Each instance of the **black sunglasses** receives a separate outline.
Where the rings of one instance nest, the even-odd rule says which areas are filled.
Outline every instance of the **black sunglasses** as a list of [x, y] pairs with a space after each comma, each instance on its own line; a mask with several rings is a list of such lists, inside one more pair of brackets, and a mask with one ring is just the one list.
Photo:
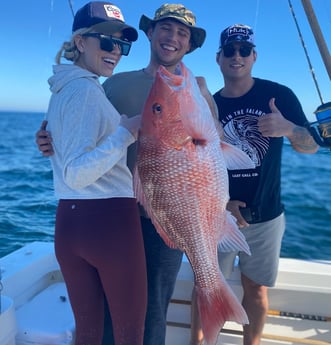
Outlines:
[[253, 48], [252, 46], [242, 45], [238, 48], [237, 48], [232, 45], [227, 45], [222, 48], [222, 49], [224, 57], [229, 58], [234, 56], [236, 51], [238, 51], [241, 57], [246, 57], [250, 56], [251, 53]]
[[121, 55], [127, 56], [129, 54], [132, 42], [125, 40], [120, 39], [116, 37], [110, 36], [112, 35], [107, 35], [99, 33], [87, 33], [82, 35], [82, 36], [87, 37], [94, 37], [99, 39], [100, 41], [100, 49], [106, 51], [110, 52], [113, 51], [115, 45], [119, 46], [121, 53]]

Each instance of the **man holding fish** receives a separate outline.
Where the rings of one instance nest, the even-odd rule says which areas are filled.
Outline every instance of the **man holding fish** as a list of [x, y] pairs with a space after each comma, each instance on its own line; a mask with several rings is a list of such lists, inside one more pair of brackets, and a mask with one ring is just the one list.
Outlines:
[[[159, 67], [164, 66], [169, 73], [176, 73], [179, 64], [185, 55], [192, 52], [203, 44], [206, 35], [205, 30], [196, 26], [196, 18], [191, 11], [180, 4], [163, 4], [155, 13], [154, 19], [150, 19], [144, 15], [140, 19], [139, 28], [144, 31], [150, 42], [151, 54], [148, 66], [142, 70], [120, 73], [109, 78], [104, 84], [106, 94], [119, 113], [133, 116], [142, 112]], [[158, 234], [149, 218], [144, 215], [141, 218], [144, 237], [147, 266], [148, 288], [148, 304], [145, 325], [144, 345], [165, 345], [166, 317], [168, 307], [182, 259], [182, 251], [168, 247]], [[50, 134], [44, 129], [37, 132], [37, 142], [40, 150], [47, 156], [51, 155], [52, 151]], [[217, 109], [212, 97], [207, 88], [204, 78], [197, 78], [201, 93], [205, 98], [214, 116], [217, 117]], [[133, 169], [136, 159], [136, 147], [129, 148], [128, 159], [129, 168]], [[110, 340], [106, 339], [108, 345]]]
[[[176, 74], [180, 62], [185, 55], [192, 52], [203, 44], [206, 34], [204, 30], [196, 26], [195, 17], [193, 13], [182, 5], [178, 4], [164, 4], [156, 12], [153, 20], [144, 15], [140, 19], [139, 28], [144, 31], [150, 42], [151, 51], [149, 64], [141, 70], [121, 73], [115, 75], [104, 83], [104, 88], [109, 99], [120, 112], [128, 115], [128, 116], [143, 112], [144, 106], [154, 82], [159, 67], [163, 65], [170, 74]], [[160, 236], [149, 218], [142, 216], [141, 220], [144, 235], [147, 266], [148, 288], [148, 303], [146, 319], [144, 345], [165, 345], [166, 317], [168, 307], [182, 259], [182, 251], [168, 247]], [[217, 117], [215, 105], [203, 78], [199, 78], [200, 89], [206, 98], [212, 110]], [[133, 171], [137, 155], [136, 146], [129, 147], [128, 164]]]

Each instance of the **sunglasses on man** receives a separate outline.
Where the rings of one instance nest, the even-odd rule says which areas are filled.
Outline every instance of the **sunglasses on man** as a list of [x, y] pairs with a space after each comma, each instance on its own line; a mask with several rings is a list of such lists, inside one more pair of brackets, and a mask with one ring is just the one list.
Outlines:
[[238, 50], [240, 56], [243, 57], [249, 57], [254, 47], [246, 45], [241, 45], [238, 47], [236, 47], [232, 45], [227, 45], [222, 48], [222, 49], [224, 57], [229, 58], [233, 57]]
[[99, 33], [87, 33], [82, 35], [82, 36], [87, 37], [94, 37], [100, 40], [100, 49], [105, 51], [110, 52], [114, 50], [114, 46], [117, 45], [121, 51], [121, 55], [127, 56], [129, 54], [132, 42], [120, 39], [116, 37], [110, 36], [112, 35], [107, 35]]

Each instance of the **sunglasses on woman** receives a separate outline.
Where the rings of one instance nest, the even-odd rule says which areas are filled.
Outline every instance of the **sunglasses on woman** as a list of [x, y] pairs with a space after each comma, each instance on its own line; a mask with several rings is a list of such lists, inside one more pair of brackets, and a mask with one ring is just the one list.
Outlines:
[[224, 57], [229, 58], [233, 57], [235, 55], [236, 51], [238, 51], [240, 56], [242, 57], [246, 57], [250, 56], [251, 53], [253, 48], [252, 46], [244, 45], [240, 45], [240, 47], [236, 47], [232, 45], [227, 45], [222, 48], [222, 49]]
[[94, 37], [100, 40], [100, 49], [105, 51], [110, 52], [114, 50], [114, 46], [117, 45], [121, 51], [121, 55], [127, 56], [129, 54], [132, 42], [120, 39], [116, 37], [110, 36], [112, 35], [107, 35], [99, 33], [87, 33], [82, 35], [82, 36], [87, 37]]

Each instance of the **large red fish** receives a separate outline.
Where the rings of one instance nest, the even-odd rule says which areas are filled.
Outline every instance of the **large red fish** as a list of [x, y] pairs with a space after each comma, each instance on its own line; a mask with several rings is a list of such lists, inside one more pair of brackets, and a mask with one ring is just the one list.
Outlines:
[[143, 111], [141, 128], [138, 140], [138, 152], [136, 169], [134, 177], [135, 191], [138, 200], [143, 206], [165, 243], [173, 248], [178, 248], [184, 252], [190, 261], [195, 277], [195, 287], [202, 328], [207, 345], [216, 343], [219, 332], [227, 320], [244, 324], [248, 323], [246, 313], [228, 285], [219, 269], [217, 257], [217, 249], [218, 243], [224, 251], [241, 250], [249, 254], [249, 249], [243, 235], [238, 229], [233, 217], [225, 208], [229, 198], [227, 167], [245, 168], [252, 167], [252, 162], [245, 153], [221, 141], [212, 115], [205, 99], [201, 94], [195, 78], [183, 64], [179, 64], [180, 75], [169, 73], [162, 65], [158, 71]]

